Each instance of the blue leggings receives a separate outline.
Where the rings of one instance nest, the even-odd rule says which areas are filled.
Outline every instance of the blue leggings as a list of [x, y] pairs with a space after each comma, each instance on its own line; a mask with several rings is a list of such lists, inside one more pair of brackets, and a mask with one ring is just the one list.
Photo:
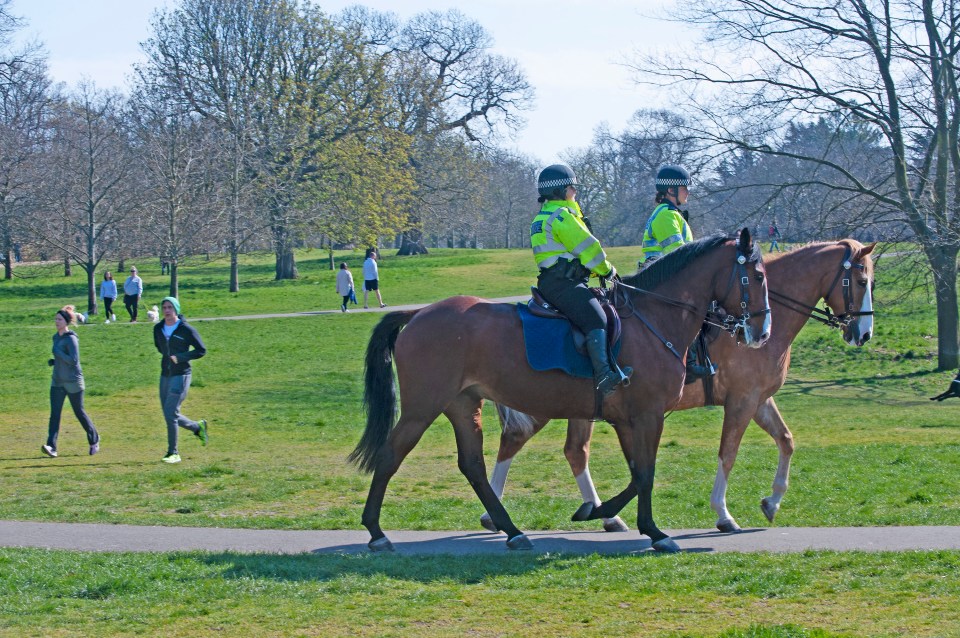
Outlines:
[[178, 453], [178, 428], [181, 427], [195, 433], [199, 431], [198, 424], [180, 413], [180, 406], [187, 396], [191, 381], [191, 373], [181, 375], [161, 376], [159, 390], [160, 400], [167, 426], [168, 442], [167, 455]]

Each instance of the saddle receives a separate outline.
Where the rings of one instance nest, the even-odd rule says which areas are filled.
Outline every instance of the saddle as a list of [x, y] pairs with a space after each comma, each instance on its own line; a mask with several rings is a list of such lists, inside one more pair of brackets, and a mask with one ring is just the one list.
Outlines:
[[[621, 337], [621, 320], [615, 309], [607, 297], [605, 289], [591, 288], [591, 290], [600, 303], [607, 320], [607, 344], [608, 350], [612, 350]], [[549, 303], [542, 295], [536, 286], [531, 286], [531, 298], [527, 303], [528, 310], [535, 316], [551, 319], [561, 319], [569, 321], [561, 311]], [[585, 334], [570, 322], [576, 351], [586, 356]]]

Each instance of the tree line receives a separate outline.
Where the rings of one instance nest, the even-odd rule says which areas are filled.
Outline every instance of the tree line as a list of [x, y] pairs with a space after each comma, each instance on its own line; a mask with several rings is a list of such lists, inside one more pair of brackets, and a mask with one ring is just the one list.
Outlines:
[[[537, 159], [506, 150], [504, 142], [522, 126], [535, 92], [516, 61], [496, 54], [491, 37], [479, 23], [456, 11], [422, 13], [406, 21], [358, 6], [334, 15], [299, 0], [184, 0], [155, 14], [143, 48], [147, 60], [133, 69], [128, 93], [105, 91], [88, 82], [69, 89], [49, 81], [43, 49], [11, 45], [20, 23], [10, 12], [10, 0], [0, 0], [0, 253], [9, 279], [16, 250], [80, 267], [88, 274], [88, 310], [96, 313], [95, 274], [103, 260], [155, 254], [171, 265], [171, 292], [177, 293], [177, 266], [187, 256], [210, 252], [230, 259], [230, 290], [239, 291], [239, 254], [256, 249], [274, 252], [277, 279], [297, 277], [294, 247], [308, 245], [328, 248], [394, 242], [400, 254], [416, 254], [434, 246], [513, 247], [528, 245], [528, 223], [534, 213]], [[957, 60], [960, 8], [955, 0], [823, 0], [707, 0], [679, 11], [664, 9], [684, 34], [704, 34], [663, 52], [626, 59], [638, 83], [655, 86], [665, 109], [640, 104], [628, 123], [598, 125], [588, 147], [567, 150], [564, 158], [590, 186], [581, 196], [596, 233], [608, 245], [638, 245], [652, 205], [652, 178], [661, 163], [684, 163], [696, 177], [690, 220], [697, 235], [749, 226], [762, 232], [775, 220], [788, 242], [843, 237], [918, 241], [937, 304], [939, 367], [956, 368], [960, 322], [956, 292], [960, 187], [960, 95]]]

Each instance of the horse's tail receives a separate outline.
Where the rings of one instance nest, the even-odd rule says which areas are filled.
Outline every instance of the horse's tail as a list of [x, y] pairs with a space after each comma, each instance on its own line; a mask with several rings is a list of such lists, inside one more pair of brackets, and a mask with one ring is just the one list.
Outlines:
[[506, 433], [516, 432], [521, 434], [525, 440], [531, 438], [535, 432], [535, 421], [531, 416], [498, 403], [496, 407], [502, 429]]
[[364, 385], [364, 405], [367, 416], [367, 424], [360, 441], [347, 459], [366, 472], [373, 472], [378, 454], [396, 421], [397, 403], [392, 364], [395, 345], [399, 332], [413, 317], [418, 310], [389, 312], [374, 328], [368, 345], [365, 362]]

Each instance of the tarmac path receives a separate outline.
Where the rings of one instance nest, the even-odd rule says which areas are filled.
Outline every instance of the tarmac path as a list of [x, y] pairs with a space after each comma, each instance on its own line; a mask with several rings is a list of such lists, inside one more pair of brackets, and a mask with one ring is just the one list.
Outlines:
[[[310, 553], [358, 554], [367, 552], [369, 536], [365, 530], [335, 530], [321, 531], [170, 527], [99, 524], [0, 521], [0, 546], [56, 549], [99, 552], [159, 552], [192, 551], [289, 554]], [[870, 551], [960, 550], [960, 526], [917, 526], [913, 527], [774, 527], [746, 529], [738, 533], [723, 533], [709, 529], [668, 531], [684, 552], [713, 553], [746, 552], [795, 553], [809, 550]], [[484, 531], [393, 531], [387, 533], [399, 555], [435, 555], [502, 554], [511, 552], [505, 546], [505, 536]], [[614, 533], [582, 531], [538, 531], [526, 533], [534, 545], [532, 553], [609, 554], [631, 554], [651, 551], [649, 539], [633, 531]]]

